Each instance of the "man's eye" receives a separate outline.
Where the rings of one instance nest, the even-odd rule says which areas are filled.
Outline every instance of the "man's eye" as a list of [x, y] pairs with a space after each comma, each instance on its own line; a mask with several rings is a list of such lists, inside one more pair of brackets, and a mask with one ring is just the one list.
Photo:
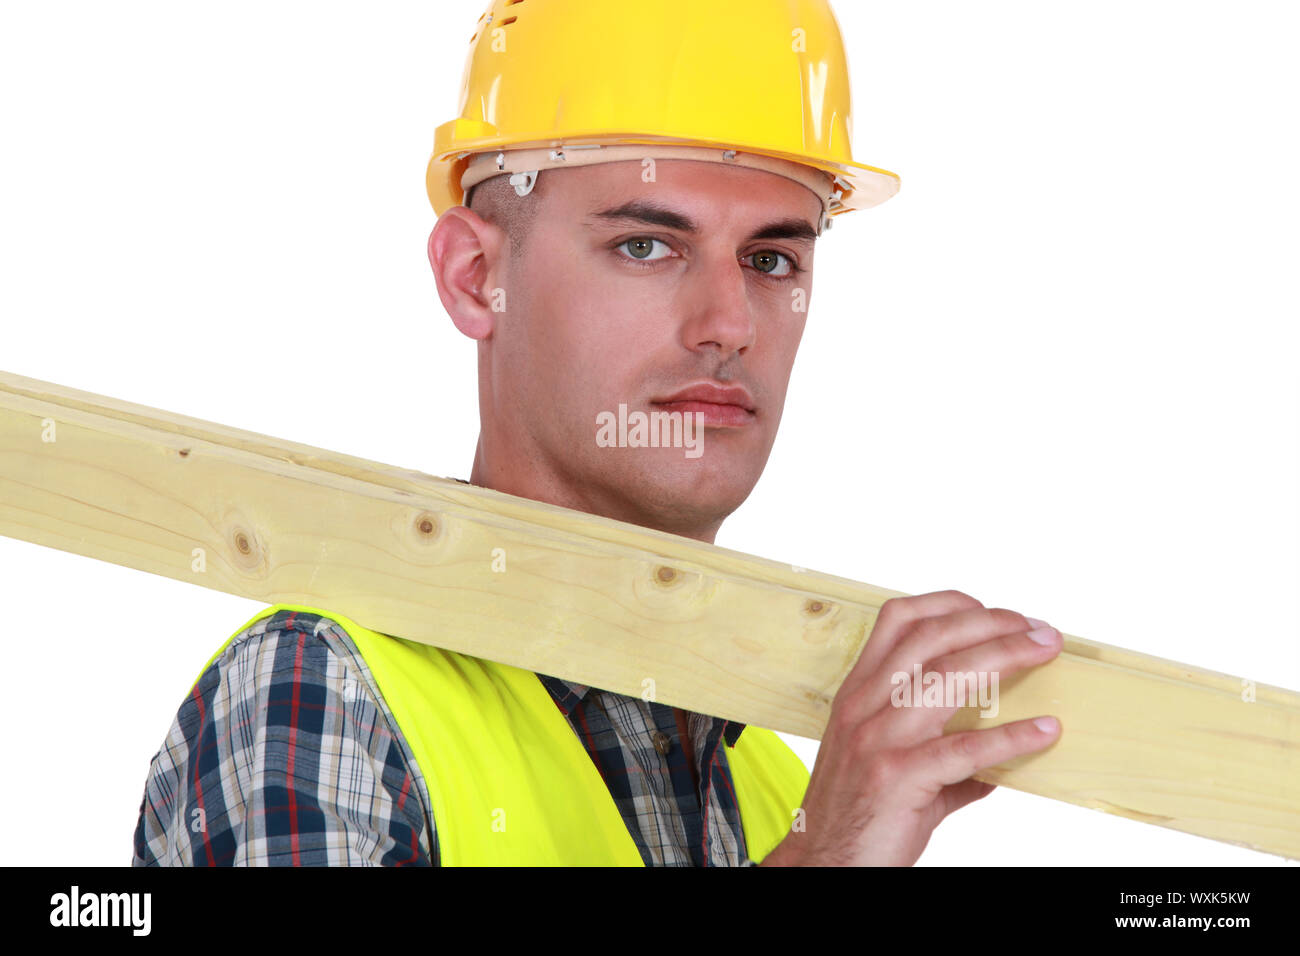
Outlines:
[[[782, 253], [771, 250], [765, 250], [743, 257], [750, 260], [756, 270], [765, 274], [777, 277], [785, 277], [793, 274], [793, 262], [789, 257]], [[782, 259], [785, 266], [780, 265]]]
[[[670, 250], [667, 245], [660, 240], [647, 237], [637, 237], [620, 244], [617, 248], [626, 250], [632, 258], [642, 261], [652, 261], [664, 258]], [[651, 254], [656, 244], [664, 248], [665, 255], [655, 256]]]
[[[763, 250], [740, 258], [742, 262], [748, 261], [756, 271], [768, 277], [783, 279], [793, 278], [797, 270], [791, 257], [775, 250]], [[629, 259], [642, 263], [658, 261], [668, 257], [672, 254], [671, 248], [661, 240], [650, 237], [635, 237], [619, 244], [616, 248], [624, 251]], [[656, 246], [661, 247], [656, 255]]]

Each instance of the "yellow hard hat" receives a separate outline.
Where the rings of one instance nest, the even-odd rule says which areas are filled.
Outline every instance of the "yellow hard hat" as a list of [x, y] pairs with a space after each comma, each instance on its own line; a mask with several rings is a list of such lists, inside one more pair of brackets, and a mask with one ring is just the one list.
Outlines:
[[816, 190], [823, 200], [823, 219], [879, 204], [898, 192], [897, 174], [852, 160], [850, 83], [841, 34], [828, 0], [654, 0], [645, 4], [598, 0], [492, 0], [470, 40], [458, 117], [437, 127], [426, 177], [427, 192], [436, 215], [462, 202], [467, 188], [491, 175], [509, 172], [520, 196], [528, 193], [541, 169], [658, 155], [717, 160], [782, 172]]

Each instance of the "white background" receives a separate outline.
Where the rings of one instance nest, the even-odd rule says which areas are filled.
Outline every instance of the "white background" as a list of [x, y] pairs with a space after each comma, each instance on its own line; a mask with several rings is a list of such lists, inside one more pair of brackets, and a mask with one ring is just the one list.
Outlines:
[[[1258, 2], [838, 2], [852, 66], [856, 159], [901, 173], [902, 192], [882, 207], [843, 216], [820, 244], [810, 319], [774, 456], [753, 496], [722, 530], [718, 544], [912, 593], [952, 587], [1047, 620], [1069, 633], [1300, 690], [1300, 386], [1297, 374], [1297, 18], [1293, 4]], [[456, 333], [437, 300], [424, 246], [434, 221], [422, 180], [435, 125], [452, 117], [479, 2], [8, 3], [0, 7], [0, 308], [4, 370], [440, 475], [467, 477], [477, 431], [473, 344]], [[260, 604], [10, 539], [0, 539], [8, 693], [0, 696], [6, 786], [0, 789], [2, 863], [126, 864], [149, 763], [201, 665]], [[922, 864], [1274, 864], [1278, 858], [1001, 788], [939, 825]], [[794, 740], [811, 767], [816, 744]], [[654, 83], [655, 65], [628, 64]]]

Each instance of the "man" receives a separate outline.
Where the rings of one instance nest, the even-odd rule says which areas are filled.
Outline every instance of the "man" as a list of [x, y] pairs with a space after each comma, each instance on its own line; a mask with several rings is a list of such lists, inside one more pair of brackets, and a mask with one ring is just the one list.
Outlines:
[[[839, 32], [828, 4], [670, 2], [593, 16], [588, 3], [510, 4], [497, 0], [474, 33], [461, 118], [439, 128], [426, 186], [439, 219], [427, 247], [440, 299], [455, 325], [477, 344], [481, 431], [469, 481], [497, 490], [710, 542], [758, 481], [775, 439], [811, 292], [814, 246], [832, 216], [887, 200], [898, 178], [848, 157], [848, 84]], [[1050, 718], [943, 737], [951, 708], [893, 706], [891, 674], [913, 670], [1014, 672], [1059, 654], [1061, 635], [1042, 622], [950, 590], [888, 602], [838, 694], [812, 776], [769, 731], [408, 643], [322, 610], [280, 604], [242, 628], [206, 666], [154, 761], [136, 832], [134, 862], [197, 864], [580, 862], [674, 865], [912, 863], [942, 817], [993, 789], [970, 778], [977, 770], [1050, 746], [1060, 729]], [[677, 442], [600, 441], [599, 423], [630, 412], [671, 418], [699, 454]]]

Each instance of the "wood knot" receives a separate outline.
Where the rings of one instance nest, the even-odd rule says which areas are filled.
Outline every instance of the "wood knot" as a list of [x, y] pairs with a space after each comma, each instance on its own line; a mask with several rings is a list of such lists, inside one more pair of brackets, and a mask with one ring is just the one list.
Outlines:
[[633, 587], [634, 594], [645, 611], [652, 614], [660, 622], [695, 620], [713, 598], [717, 589], [717, 582], [688, 567], [673, 566], [652, 561], [645, 564], [636, 576]]
[[819, 617], [825, 614], [829, 611], [831, 605], [825, 602], [814, 599], [809, 599], [805, 604], [804, 609], [804, 613], [812, 617]]
[[191, 448], [184, 448], [179, 450], [178, 454], [182, 457], [186, 457], [190, 454]]
[[232, 514], [225, 519], [226, 528], [222, 535], [230, 561], [234, 567], [247, 574], [260, 575], [266, 572], [264, 547], [258, 536], [254, 525], [243, 516], [238, 514]]
[[437, 516], [427, 512], [419, 514], [415, 521], [415, 525], [418, 532], [423, 536], [430, 538], [436, 537], [440, 530], [440, 524]]

